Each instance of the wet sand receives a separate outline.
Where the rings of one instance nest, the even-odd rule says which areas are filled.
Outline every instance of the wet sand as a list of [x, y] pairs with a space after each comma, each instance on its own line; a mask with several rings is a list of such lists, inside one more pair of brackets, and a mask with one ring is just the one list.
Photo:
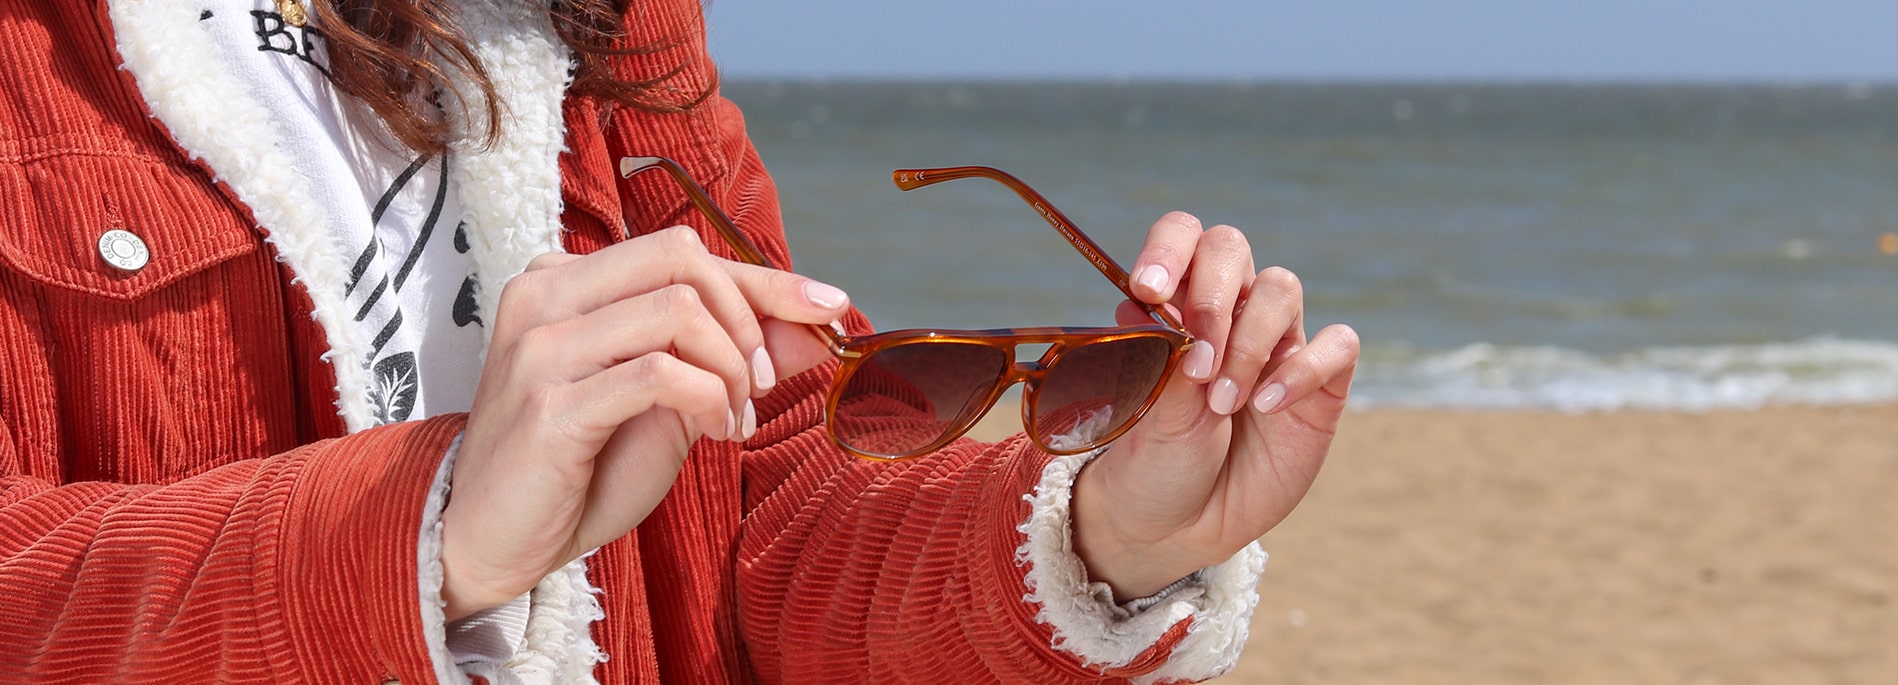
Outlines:
[[1628, 412], [1595, 414], [1381, 410], [1351, 413], [1316, 489], [1287, 522], [1262, 540], [1273, 556], [1260, 586], [1261, 599], [1243, 662], [1217, 683], [1898, 683], [1898, 406], [1837, 408], [1792, 407], [1713, 413]]

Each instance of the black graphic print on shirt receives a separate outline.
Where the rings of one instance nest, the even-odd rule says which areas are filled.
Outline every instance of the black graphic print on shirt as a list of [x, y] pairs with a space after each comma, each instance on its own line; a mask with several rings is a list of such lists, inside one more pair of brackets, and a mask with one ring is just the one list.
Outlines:
[[254, 20], [256, 34], [260, 42], [258, 50], [264, 52], [274, 52], [292, 56], [314, 67], [326, 77], [331, 74], [327, 63], [326, 36], [319, 30], [308, 26], [301, 27], [292, 25], [285, 21], [281, 14], [271, 11], [255, 10], [250, 13]]
[[[373, 374], [369, 399], [376, 410], [379, 423], [406, 421], [415, 410], [415, 399], [420, 381], [413, 351], [392, 349], [387, 346], [403, 326], [403, 311], [396, 296], [407, 284], [408, 278], [428, 247], [447, 198], [447, 156], [422, 155], [400, 174], [384, 192], [371, 214], [371, 223], [378, 230], [363, 248], [351, 269], [346, 294], [353, 303], [360, 297], [361, 304], [355, 316], [357, 322], [382, 323], [366, 362]], [[394, 260], [383, 244], [382, 220], [391, 203], [424, 172], [433, 174], [435, 192], [430, 212], [416, 230], [413, 242], [405, 247], [400, 264], [393, 273], [387, 273], [387, 260]], [[374, 273], [379, 265], [382, 273]]]
[[348, 326], [367, 349], [354, 363], [369, 376], [357, 398], [367, 405], [376, 424], [404, 421], [439, 412], [465, 410], [472, 397], [482, 333], [469, 241], [450, 179], [450, 157], [403, 151], [373, 117], [356, 118], [329, 82], [327, 37], [316, 29], [291, 25], [269, 7], [270, 0], [212, 0], [218, 12], [205, 11], [204, 21], [217, 23], [212, 32], [234, 41], [229, 54], [254, 91], [274, 104], [283, 136], [279, 146], [294, 155], [296, 171], [305, 177], [316, 201], [329, 210], [330, 236], [349, 258], [341, 290]]
[[[454, 302], [452, 314], [453, 321], [459, 328], [471, 325], [483, 326], [484, 324], [478, 313], [478, 302], [479, 284], [475, 274], [470, 273], [463, 281]], [[454, 237], [454, 248], [458, 253], [467, 254], [470, 248], [466, 234], [467, 225], [463, 222], [458, 224]]]

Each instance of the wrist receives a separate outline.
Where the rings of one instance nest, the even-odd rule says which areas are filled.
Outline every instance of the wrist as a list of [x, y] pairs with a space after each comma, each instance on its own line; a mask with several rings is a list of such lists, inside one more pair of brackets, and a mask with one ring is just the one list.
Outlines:
[[1073, 551], [1082, 561], [1090, 581], [1108, 584], [1116, 603], [1155, 595], [1201, 567], [1181, 560], [1186, 556], [1165, 551], [1163, 541], [1143, 541], [1134, 539], [1116, 522], [1115, 507], [1126, 505], [1109, 501], [1105, 487], [1096, 481], [1101, 475], [1097, 468], [1105, 459], [1097, 459], [1083, 470], [1073, 485], [1070, 530]]
[[518, 592], [511, 593], [497, 589], [497, 584], [481, 582], [484, 575], [467, 555], [469, 548], [457, 532], [465, 530], [466, 526], [455, 526], [455, 507], [452, 499], [443, 514], [441, 559], [442, 575], [441, 597], [443, 602], [445, 619], [450, 622], [502, 605], [518, 596]]

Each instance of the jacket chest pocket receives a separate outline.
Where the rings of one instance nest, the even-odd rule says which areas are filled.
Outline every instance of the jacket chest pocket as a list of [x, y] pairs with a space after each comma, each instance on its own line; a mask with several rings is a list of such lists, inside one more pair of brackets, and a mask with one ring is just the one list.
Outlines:
[[20, 451], [41, 456], [36, 471], [57, 467], [64, 481], [169, 482], [230, 461], [269, 454], [295, 437], [292, 372], [281, 274], [246, 217], [223, 198], [194, 167], [134, 155], [73, 153], [42, 155], [20, 162], [0, 163], [0, 343], [18, 364], [0, 371], [0, 413]]
[[23, 164], [0, 166], [0, 218], [0, 260], [21, 275], [46, 285], [111, 300], [132, 301], [235, 256], [257, 251], [260, 239], [204, 181], [198, 170], [155, 160], [108, 154], [49, 155]]

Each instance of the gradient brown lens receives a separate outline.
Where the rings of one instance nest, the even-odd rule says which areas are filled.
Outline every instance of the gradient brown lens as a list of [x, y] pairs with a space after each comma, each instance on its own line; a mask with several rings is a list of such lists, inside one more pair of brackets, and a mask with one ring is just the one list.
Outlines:
[[1030, 428], [1039, 442], [1052, 450], [1067, 453], [1091, 448], [1132, 421], [1158, 386], [1172, 356], [1173, 344], [1162, 337], [1142, 336], [1083, 345], [1065, 351], [1050, 366], [1034, 394]]
[[983, 408], [982, 404], [1012, 362], [1002, 348], [959, 342], [919, 342], [880, 349], [861, 361], [843, 384], [830, 424], [836, 438], [851, 449], [874, 455], [900, 456], [929, 446]]

